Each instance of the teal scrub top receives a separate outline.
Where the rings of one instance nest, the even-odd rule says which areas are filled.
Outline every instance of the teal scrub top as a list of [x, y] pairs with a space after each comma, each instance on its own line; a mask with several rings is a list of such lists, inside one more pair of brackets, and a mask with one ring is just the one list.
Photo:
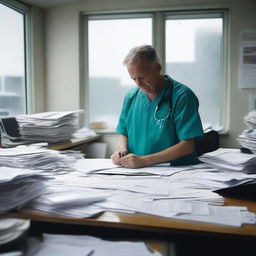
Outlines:
[[[143, 93], [138, 87], [131, 89], [126, 95], [124, 101], [123, 106], [117, 127], [117, 132], [128, 137], [128, 151], [140, 156], [151, 154], [159, 152], [180, 142], [180, 141], [203, 136], [203, 130], [200, 117], [198, 111], [199, 103], [197, 98], [190, 88], [174, 80], [168, 76], [165, 76], [167, 80], [163, 87], [162, 91], [157, 95], [153, 101], [148, 98], [147, 94]], [[178, 159], [171, 161], [171, 165], [182, 165], [198, 163], [197, 155], [195, 151], [192, 154], [184, 156]], [[160, 127], [156, 120], [167, 118]], [[154, 118], [154, 113], [157, 106], [159, 107]], [[171, 105], [170, 115], [168, 116], [170, 106]]]

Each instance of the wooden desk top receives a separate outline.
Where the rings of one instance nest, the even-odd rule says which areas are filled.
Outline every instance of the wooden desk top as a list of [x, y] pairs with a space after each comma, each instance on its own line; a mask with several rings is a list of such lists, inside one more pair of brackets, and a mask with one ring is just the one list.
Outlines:
[[72, 140], [67, 142], [55, 143], [51, 145], [48, 146], [48, 149], [59, 150], [71, 149], [71, 148], [94, 141], [100, 138], [101, 137], [100, 135], [96, 135], [96, 136], [89, 137], [84, 139], [72, 139]]
[[[75, 218], [56, 216], [30, 211], [23, 211], [16, 213], [10, 213], [9, 216], [30, 219], [33, 221], [48, 222], [72, 224], [85, 225], [90, 226], [105, 227], [123, 229], [142, 231], [147, 231], [157, 233], [185, 234], [190, 235], [212, 235], [216, 236], [221, 235], [238, 235], [256, 238], [256, 225], [248, 224], [244, 225], [241, 227], [234, 227], [223, 225], [209, 224], [211, 223], [196, 222], [166, 218], [142, 214], [138, 214], [130, 215], [111, 212], [106, 212], [96, 218]], [[247, 206], [250, 211], [256, 213], [256, 201], [250, 201], [227, 198], [226, 197], [225, 202], [226, 205], [232, 205]]]

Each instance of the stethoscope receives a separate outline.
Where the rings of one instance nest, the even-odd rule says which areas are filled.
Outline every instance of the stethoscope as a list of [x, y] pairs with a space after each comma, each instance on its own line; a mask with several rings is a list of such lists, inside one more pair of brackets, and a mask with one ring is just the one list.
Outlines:
[[[163, 128], [164, 125], [166, 121], [170, 116], [172, 108], [172, 94], [173, 86], [171, 83], [171, 94], [165, 97], [163, 97], [157, 105], [154, 111], [154, 118], [156, 122], [157, 125], [160, 129]], [[159, 109], [163, 101], [168, 101], [169, 103], [168, 114], [163, 118], [158, 118], [157, 116], [157, 112]]]

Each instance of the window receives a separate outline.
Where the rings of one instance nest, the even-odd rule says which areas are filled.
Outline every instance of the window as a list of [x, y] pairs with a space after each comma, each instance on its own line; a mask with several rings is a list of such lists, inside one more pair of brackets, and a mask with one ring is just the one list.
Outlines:
[[105, 18], [107, 16], [89, 17], [88, 24], [88, 68], [89, 82], [88, 98], [89, 103], [88, 107], [89, 115], [89, 123], [93, 123], [104, 122], [101, 127], [114, 130], [122, 107], [123, 98], [126, 93], [133, 85], [125, 67], [122, 64], [124, 57], [131, 48], [137, 45], [144, 44], [152, 44], [152, 18], [149, 16], [142, 16], [125, 16], [121, 18], [118, 16], [112, 16]]
[[223, 19], [217, 15], [208, 15], [208, 18], [201, 17], [197, 15], [186, 18], [186, 14], [181, 17], [169, 16], [166, 17], [165, 33], [166, 37], [165, 46], [166, 73], [170, 74], [175, 79], [189, 86], [195, 93], [199, 99], [200, 105], [200, 109], [199, 110], [202, 121], [217, 125], [220, 125], [221, 101], [221, 96], [222, 62], [221, 64], [223, 45], [222, 47], [223, 37]]
[[193, 90], [199, 99], [200, 103], [200, 114], [203, 122], [219, 126], [221, 125], [223, 110], [222, 100], [223, 90], [222, 86], [223, 82], [223, 49], [224, 33], [223, 29], [224, 17], [224, 11], [202, 12], [191, 12], [156, 12], [144, 14], [128, 15], [103, 15], [85, 16], [85, 38], [86, 42], [85, 61], [87, 70], [85, 77], [86, 85], [85, 98], [87, 114], [87, 124], [100, 122], [102, 128], [110, 130], [114, 130], [116, 126], [121, 109], [124, 96], [134, 83], [130, 78], [126, 68], [122, 64], [123, 59], [131, 48], [138, 45], [147, 44], [153, 44], [159, 54], [160, 59], [165, 60], [162, 64], [164, 73], [166, 73], [176, 80], [185, 84]]
[[4, 5], [5, 1], [0, 1], [0, 34], [1, 32], [0, 48], [0, 116], [4, 116], [21, 114], [25, 114], [27, 109], [26, 98], [26, 68], [25, 37], [25, 12], [19, 10], [18, 5], [11, 5], [12, 1], [7, 2], [10, 4]]

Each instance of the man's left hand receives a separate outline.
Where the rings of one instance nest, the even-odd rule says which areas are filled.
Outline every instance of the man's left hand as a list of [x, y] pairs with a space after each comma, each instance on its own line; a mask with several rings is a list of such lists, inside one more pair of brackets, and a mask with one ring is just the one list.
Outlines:
[[125, 156], [121, 158], [120, 158], [119, 162], [123, 167], [130, 168], [140, 168], [145, 166], [146, 165], [144, 160], [143, 157], [135, 155], [136, 154], [129, 154]]

